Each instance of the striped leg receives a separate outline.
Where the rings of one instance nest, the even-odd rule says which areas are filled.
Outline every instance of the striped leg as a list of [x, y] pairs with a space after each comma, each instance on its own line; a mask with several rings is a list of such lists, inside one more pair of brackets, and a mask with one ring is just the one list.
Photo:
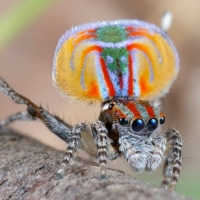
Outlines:
[[100, 176], [102, 179], [106, 178], [106, 171], [107, 157], [108, 143], [107, 130], [104, 125], [101, 121], [97, 121], [92, 124], [91, 125], [93, 135], [96, 140], [97, 152], [97, 157], [99, 158], [100, 170]]
[[32, 117], [34, 116], [28, 115], [30, 114], [26, 111], [22, 111], [24, 112], [20, 112], [12, 115], [7, 118], [7, 119], [0, 121], [0, 128], [3, 128], [5, 126], [9, 125], [9, 124], [14, 122], [15, 121], [28, 121], [37, 120], [37, 118]]
[[[28, 106], [28, 105], [33, 104], [30, 100], [24, 97], [16, 92], [9, 86], [5, 80], [0, 77], [0, 92], [4, 93], [7, 97], [11, 98], [15, 103], [20, 104], [24, 104]], [[34, 116], [31, 116], [29, 112], [28, 111], [24, 111], [24, 112], [14, 114], [7, 118], [7, 119], [0, 121], [0, 128], [9, 124], [17, 120], [24, 121], [29, 121], [38, 119]]]
[[182, 146], [182, 139], [179, 133], [179, 132], [174, 129], [172, 129], [165, 133], [165, 136], [167, 140], [167, 141], [170, 145], [170, 148], [169, 153], [166, 159], [164, 167], [164, 173], [163, 171], [164, 177], [164, 178], [162, 182], [162, 186], [166, 189], [171, 190], [169, 191], [174, 191], [175, 187], [177, 183], [179, 174], [180, 174], [182, 158], [181, 154]]
[[8, 118], [0, 122], [0, 128], [13, 122], [17, 120], [24, 120], [22, 121], [41, 119], [50, 131], [52, 132], [62, 139], [67, 142], [69, 142], [71, 138], [71, 131], [72, 127], [68, 124], [58, 117], [54, 115], [52, 115], [47, 111], [40, 106], [38, 106], [31, 101], [30, 100], [14, 91], [7, 83], [6, 81], [1, 78], [0, 79], [0, 91], [10, 98], [16, 103], [19, 104], [23, 104], [27, 106], [27, 111], [26, 111], [12, 115]]
[[57, 172], [56, 174], [58, 178], [63, 178], [66, 167], [70, 160], [73, 156], [73, 155], [77, 148], [81, 137], [81, 132], [82, 134], [83, 130], [87, 128], [86, 124], [84, 123], [80, 123], [78, 124], [72, 129], [71, 138], [70, 142], [69, 143], [65, 154], [62, 162], [61, 167]]
[[15, 92], [7, 83], [5, 80], [0, 77], [0, 91], [13, 100], [15, 103], [20, 104], [25, 104], [27, 105], [29, 101], [28, 99]]

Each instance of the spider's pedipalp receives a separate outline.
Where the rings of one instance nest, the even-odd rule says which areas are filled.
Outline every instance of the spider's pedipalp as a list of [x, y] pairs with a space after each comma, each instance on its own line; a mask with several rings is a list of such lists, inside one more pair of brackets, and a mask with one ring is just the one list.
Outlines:
[[161, 136], [163, 135], [159, 135], [154, 138], [153, 137], [151, 142], [153, 145], [154, 146], [153, 149], [148, 157], [147, 161], [146, 170], [150, 172], [153, 171], [155, 171], [160, 165], [164, 157], [164, 152], [166, 148], [166, 141], [165, 137]]

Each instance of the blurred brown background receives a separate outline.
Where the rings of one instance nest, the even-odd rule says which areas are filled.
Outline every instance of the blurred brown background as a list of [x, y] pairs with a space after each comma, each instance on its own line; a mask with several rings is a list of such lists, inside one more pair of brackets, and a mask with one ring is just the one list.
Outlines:
[[[194, 177], [199, 176], [200, 154], [200, 63], [200, 4], [199, 0], [181, 1], [183, 0], [170, 0], [166, 1], [162, 0], [103, 0], [99, 1], [91, 0], [60, 0], [55, 3], [6, 47], [0, 53], [0, 76], [4, 77], [11, 86], [17, 91], [30, 99], [37, 104], [42, 104], [45, 108], [49, 108], [50, 112], [57, 114], [73, 124], [82, 121], [86, 121], [91, 122], [97, 119], [100, 110], [99, 106], [88, 106], [84, 104], [75, 104], [61, 97], [53, 86], [51, 77], [52, 63], [55, 48], [60, 37], [65, 31], [73, 26], [94, 21], [124, 19], [126, 18], [144, 20], [160, 26], [161, 17], [164, 11], [168, 10], [173, 13], [173, 22], [169, 34], [179, 52], [181, 69], [178, 78], [174, 83], [170, 92], [163, 100], [163, 109], [167, 117], [166, 128], [170, 127], [174, 127], [180, 131], [183, 137], [184, 142], [183, 153], [183, 172], [180, 179], [180, 183], [189, 181], [186, 174], [194, 174]], [[48, 131], [44, 125], [40, 122], [33, 122], [29, 123], [19, 122], [12, 125], [17, 129], [47, 144], [60, 149], [65, 149], [66, 145], [59, 139]], [[17, 105], [0, 93], [0, 120], [5, 118], [11, 114], [26, 108], [23, 106]], [[0, 13], [3, 13], [18, 2], [15, 0], [1, 0], [0, 5]], [[131, 174], [131, 170], [126, 165], [125, 169]]]

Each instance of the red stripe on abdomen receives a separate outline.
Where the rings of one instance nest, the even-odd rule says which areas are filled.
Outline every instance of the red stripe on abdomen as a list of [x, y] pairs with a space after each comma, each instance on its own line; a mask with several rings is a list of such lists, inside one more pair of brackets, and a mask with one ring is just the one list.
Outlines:
[[112, 82], [109, 76], [109, 74], [107, 68], [107, 67], [104, 60], [102, 60], [104, 59], [100, 57], [100, 61], [102, 69], [102, 70], [106, 84], [107, 85], [110, 97], [114, 97], [116, 93]]
[[128, 65], [129, 72], [128, 85], [128, 95], [131, 96], [133, 95], [133, 68], [132, 63], [133, 61], [131, 56], [129, 53], [129, 55], [128, 62], [129, 60]]

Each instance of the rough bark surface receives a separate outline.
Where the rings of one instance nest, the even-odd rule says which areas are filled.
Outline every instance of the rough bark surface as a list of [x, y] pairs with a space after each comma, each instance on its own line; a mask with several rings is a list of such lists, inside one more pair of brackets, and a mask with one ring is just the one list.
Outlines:
[[186, 197], [182, 197], [164, 190], [160, 188], [156, 187], [127, 175], [120, 171], [114, 170], [108, 170], [108, 179], [103, 181], [99, 179], [99, 168], [95, 163], [76, 158], [68, 167], [66, 171], [66, 176], [62, 179], [58, 179], [55, 177], [55, 173], [58, 169], [64, 153], [43, 145], [32, 139], [21, 135], [12, 130], [1, 130], [0, 135], [0, 199], [4, 200], [8, 199], [17, 200], [43, 200], [47, 199], [70, 200], [98, 200], [103, 199], [116, 200], [120, 200], [124, 199], [129, 200], [186, 200]]

